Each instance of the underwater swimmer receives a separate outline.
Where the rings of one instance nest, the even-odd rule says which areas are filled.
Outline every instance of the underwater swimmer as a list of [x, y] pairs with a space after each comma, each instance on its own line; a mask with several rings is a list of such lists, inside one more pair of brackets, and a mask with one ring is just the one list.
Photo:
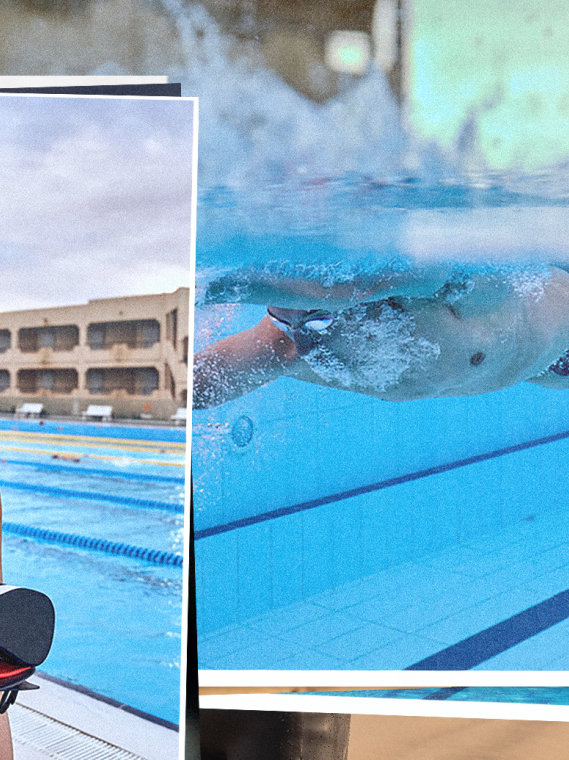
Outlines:
[[268, 308], [268, 313], [255, 327], [212, 344], [194, 357], [194, 405], [197, 410], [222, 404], [282, 376], [395, 401], [436, 397], [478, 395], [527, 381], [555, 388], [569, 388], [569, 273], [557, 267], [549, 267], [538, 274], [490, 273], [455, 279], [439, 271], [420, 286], [415, 280], [377, 287], [355, 306], [352, 296], [342, 291], [336, 301], [334, 293], [327, 289], [325, 298], [308, 282], [298, 298], [298, 287], [290, 288], [282, 306]]

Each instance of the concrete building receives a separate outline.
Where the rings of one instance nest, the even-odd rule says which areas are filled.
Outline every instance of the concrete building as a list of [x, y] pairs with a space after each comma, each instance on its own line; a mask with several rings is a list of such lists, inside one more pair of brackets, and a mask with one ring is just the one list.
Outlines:
[[92, 300], [83, 305], [0, 313], [0, 412], [12, 412], [24, 402], [42, 402], [47, 414], [80, 414], [89, 404], [112, 405], [116, 417], [138, 417], [142, 414], [157, 419], [168, 419], [177, 409], [187, 403], [188, 367], [189, 289], [181, 288], [173, 293]]

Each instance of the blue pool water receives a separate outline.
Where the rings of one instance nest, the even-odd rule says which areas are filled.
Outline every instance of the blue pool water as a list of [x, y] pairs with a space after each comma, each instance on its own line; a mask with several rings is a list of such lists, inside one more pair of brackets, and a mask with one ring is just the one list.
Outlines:
[[569, 705], [569, 687], [459, 687], [438, 689], [430, 688], [412, 688], [372, 690], [353, 690], [312, 693], [324, 696], [346, 696], [366, 698], [389, 699], [418, 699], [460, 701], [495, 702], [564, 705]]
[[[569, 667], [565, 646], [569, 616], [569, 542], [566, 538], [566, 465], [569, 454], [569, 393], [524, 383], [485, 395], [394, 403], [281, 378], [221, 407], [194, 413], [192, 446], [200, 666], [206, 670], [239, 669], [564, 669]], [[566, 159], [527, 175], [514, 166], [500, 173], [489, 170], [479, 144], [479, 118], [493, 103], [474, 101], [454, 146], [426, 143], [408, 130], [381, 72], [373, 71], [321, 106], [307, 101], [264, 67], [234, 59], [230, 43], [203, 9], [171, 0], [166, 5], [187, 43], [188, 66], [180, 72], [186, 93], [200, 95], [200, 207], [198, 215], [195, 343], [197, 350], [258, 323], [268, 305], [286, 307], [282, 293], [321, 293], [319, 308], [328, 309], [327, 295], [347, 288], [363, 293], [381, 277], [396, 278], [406, 272], [421, 274], [434, 264], [452, 268], [451, 279], [486, 274], [510, 279], [526, 296], [537, 285], [547, 265], [569, 263], [569, 225]]]
[[[546, 669], [566, 666], [563, 643], [569, 612], [569, 548], [563, 531], [569, 422], [569, 396], [562, 391], [526, 384], [479, 396], [428, 399], [397, 404], [283, 378], [221, 407], [193, 413], [193, 462], [200, 664], [202, 668], [349, 669], [435, 668]], [[263, 316], [265, 307], [238, 303], [251, 283], [263, 277], [277, 295], [282, 281], [322, 285], [360, 282], [381, 272], [421, 266], [421, 256], [435, 256], [465, 272], [501, 272], [528, 287], [545, 262], [566, 261], [567, 201], [563, 193], [535, 194], [534, 182], [511, 191], [503, 177], [482, 187], [465, 181], [460, 188], [422, 181], [371, 186], [362, 180], [339, 179], [308, 188], [302, 218], [291, 219], [288, 232], [266, 197], [253, 229], [231, 213], [228, 191], [223, 202], [232, 224], [224, 224], [210, 198], [203, 201], [202, 223], [209, 213], [218, 221], [216, 240], [206, 239], [198, 250], [197, 349], [251, 326]], [[303, 190], [284, 184], [270, 198], [294, 206]], [[221, 292], [226, 304], [209, 303], [208, 294]], [[487, 643], [508, 640], [504, 649]], [[534, 621], [546, 617], [545, 628]]]
[[[139, 428], [61, 423], [17, 422], [2, 420], [0, 424], [0, 481], [5, 529], [3, 539], [4, 580], [9, 583], [37, 588], [48, 594], [55, 604], [57, 619], [54, 644], [42, 671], [174, 723], [179, 723], [182, 583], [182, 568], [62, 544], [48, 533], [43, 541], [14, 534], [10, 526], [27, 526], [65, 534], [72, 534], [155, 550], [173, 557], [183, 553], [184, 457], [185, 430], [164, 428]], [[71, 454], [80, 461], [70, 461]]]

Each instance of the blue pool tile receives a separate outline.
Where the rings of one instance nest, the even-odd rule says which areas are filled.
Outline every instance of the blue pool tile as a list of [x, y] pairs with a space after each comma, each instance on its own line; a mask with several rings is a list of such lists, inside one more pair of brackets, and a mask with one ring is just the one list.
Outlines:
[[433, 554], [424, 558], [424, 566], [431, 568], [436, 571], [451, 572], [462, 574], [468, 574], [468, 570], [471, 563], [480, 561], [481, 558], [491, 555], [492, 552], [481, 548], [473, 548], [466, 544], [458, 543], [456, 545]]
[[505, 545], [509, 546], [513, 548], [516, 544], [522, 543], [528, 534], [532, 534], [532, 528], [530, 523], [523, 521], [519, 521], [514, 525], [509, 527], [497, 533], [475, 538], [466, 542], [461, 546], [455, 549], [459, 561], [461, 550], [485, 554], [502, 550]]
[[348, 499], [334, 505], [330, 505], [328, 513], [332, 530], [331, 534], [332, 542], [330, 547], [332, 567], [332, 582], [334, 587], [353, 581], [362, 576], [361, 559], [361, 521], [362, 499]]
[[415, 603], [405, 609], [384, 617], [381, 624], [408, 633], [418, 633], [427, 627], [463, 610], [470, 608], [479, 603], [486, 601], [489, 595], [481, 585], [476, 583], [465, 584], [464, 589], [456, 589], [451, 593], [439, 592], [435, 586], [432, 592], [418, 597]]
[[564, 621], [522, 642], [476, 667], [477, 670], [532, 670], [557, 669], [555, 662], [565, 656], [567, 652], [567, 643], [569, 639], [569, 622]]
[[385, 495], [382, 491], [359, 497], [361, 516], [361, 570], [363, 575], [381, 572], [388, 567], [390, 561], [388, 556], [386, 523], [387, 511], [385, 500]]
[[272, 521], [272, 573], [273, 607], [280, 607], [301, 601], [303, 597], [303, 551], [302, 514], [287, 516]]
[[433, 476], [421, 481], [415, 481], [405, 485], [408, 490], [407, 500], [408, 504], [407, 509], [412, 513], [412, 545], [415, 550], [415, 559], [421, 556], [426, 556], [457, 544], [459, 537], [460, 512], [463, 508], [462, 503], [457, 501], [456, 496], [459, 486], [455, 483], [457, 473], [453, 472]]
[[400, 632], [372, 624], [367, 624], [360, 628], [314, 647], [318, 651], [331, 657], [343, 658], [346, 662], [382, 647], [402, 637]]
[[333, 527], [329, 518], [329, 512], [334, 509], [335, 505], [308, 511], [303, 513], [303, 596], [307, 598], [332, 586], [333, 578], [333, 558], [332, 554], [333, 536]]
[[199, 642], [198, 647], [199, 661], [215, 662], [238, 651], [249, 648], [253, 639], [257, 643], [266, 645], [271, 641], [271, 637], [263, 635], [260, 631], [254, 630], [245, 626], [241, 626]]
[[461, 564], [457, 563], [454, 567], [455, 571], [461, 573], [471, 579], [480, 579], [498, 572], [512, 563], [513, 557], [508, 561], [507, 557], [489, 554], [489, 555], [475, 559], [470, 559]]
[[221, 477], [211, 477], [212, 459], [211, 445], [209, 439], [201, 440], [197, 437], [192, 447], [193, 499], [195, 529], [198, 530], [220, 524], [225, 522], [224, 498], [223, 497]]
[[387, 594], [377, 593], [374, 597], [344, 610], [344, 614], [348, 615], [357, 620], [373, 623], [383, 624], [384, 620], [408, 608], [412, 603], [409, 599], [400, 597], [396, 594]]
[[281, 670], [338, 670], [344, 668], [344, 661], [340, 659], [328, 656], [313, 650], [306, 650], [291, 657], [281, 660], [276, 663], [276, 669]]
[[238, 669], [242, 670], [265, 669], [275, 670], [275, 664], [280, 661], [297, 655], [299, 647], [295, 642], [286, 642], [276, 639], [268, 641], [257, 641], [252, 636], [252, 645], [217, 660], [215, 669]]
[[239, 622], [238, 551], [238, 538], [237, 531], [204, 539], [196, 543], [196, 550], [201, 553], [202, 573], [201, 585], [198, 591], [198, 595], [201, 599], [201, 606], [200, 629], [206, 633]]
[[467, 467], [461, 469], [453, 473], [453, 480], [454, 492], [461, 502], [459, 532], [460, 540], [463, 542], [502, 528], [500, 507], [501, 499], [506, 497], [500, 493], [501, 483], [499, 470], [502, 460], [492, 460]]
[[523, 587], [503, 593], [480, 604], [467, 609], [423, 630], [424, 635], [450, 644], [458, 642], [496, 624], [501, 622], [547, 598], [543, 593]]
[[247, 621], [247, 625], [268, 635], [278, 635], [327, 616], [327, 612], [324, 608], [313, 605], [307, 602], [303, 602], [282, 609], [276, 610], [268, 614], [253, 618]]
[[311, 603], [335, 611], [345, 610], [358, 604], [375, 599], [381, 589], [380, 584], [372, 577], [346, 584], [336, 589], [330, 589], [311, 598]]
[[536, 578], [537, 572], [535, 565], [530, 561], [514, 562], [510, 565], [482, 578], [474, 580], [487, 599], [498, 595], [531, 582]]
[[272, 545], [271, 541], [272, 527], [270, 523], [262, 523], [236, 531], [239, 538], [239, 585], [240, 619], [244, 620], [270, 610], [272, 605], [272, 576], [273, 572], [272, 557]]
[[331, 613], [314, 621], [289, 630], [280, 632], [280, 637], [284, 639], [297, 642], [300, 646], [313, 647], [356, 629], [362, 627], [363, 623], [347, 616], [339, 614]]
[[204, 620], [203, 619], [204, 576], [203, 575], [203, 549], [199, 547], [198, 541], [194, 545], [194, 566], [196, 593], [195, 597], [196, 601], [196, 623], [199, 635], [202, 629]]
[[368, 670], [401, 670], [439, 651], [441, 647], [439, 642], [417, 636], [405, 635], [381, 648], [355, 659], [347, 664], [347, 669]]
[[569, 566], [561, 567], [541, 574], [537, 574], [533, 580], [527, 583], [525, 587], [543, 598], [547, 598], [563, 591], [569, 589]]
[[417, 527], [414, 523], [413, 511], [410, 507], [415, 492], [406, 483], [396, 488], [387, 489], [381, 493], [385, 508], [385, 534], [387, 561], [388, 565], [396, 565], [402, 562], [414, 561], [417, 557], [417, 547], [415, 543], [415, 534]]

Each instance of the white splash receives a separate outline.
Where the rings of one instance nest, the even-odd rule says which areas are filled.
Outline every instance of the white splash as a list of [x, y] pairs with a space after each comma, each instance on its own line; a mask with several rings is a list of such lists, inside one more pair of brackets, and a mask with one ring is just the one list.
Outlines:
[[386, 302], [369, 306], [362, 305], [344, 312], [339, 313], [328, 338], [311, 350], [304, 358], [314, 373], [327, 383], [349, 389], [370, 389], [380, 393], [397, 385], [406, 371], [422, 369], [441, 354], [439, 345], [415, 334], [415, 324], [411, 315], [402, 309], [393, 307]]

